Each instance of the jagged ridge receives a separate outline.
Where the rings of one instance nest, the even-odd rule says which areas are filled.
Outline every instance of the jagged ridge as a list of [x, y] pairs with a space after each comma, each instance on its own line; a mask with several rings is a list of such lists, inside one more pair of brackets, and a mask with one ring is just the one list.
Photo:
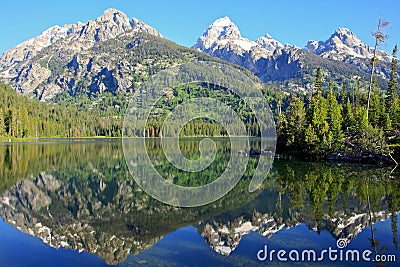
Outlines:
[[[250, 70], [264, 82], [278, 81], [282, 82], [290, 80], [296, 84], [294, 89], [298, 91], [306, 91], [310, 90], [312, 82], [310, 76], [318, 66], [323, 67], [330, 73], [334, 80], [341, 81], [355, 76], [367, 81], [367, 72], [369, 68], [368, 60], [372, 57], [373, 50], [360, 41], [353, 33], [343, 27], [339, 29], [325, 42], [310, 41], [304, 50], [288, 44], [284, 46], [269, 35], [258, 38], [256, 42], [250, 40], [242, 37], [238, 28], [228, 17], [224, 17], [213, 22], [204, 33], [197, 41], [193, 47], [208, 54], [242, 66]], [[383, 63], [381, 68], [376, 68], [381, 77], [386, 78], [388, 73], [388, 64], [389, 58], [385, 53], [380, 53]], [[291, 89], [283, 86], [286, 91]], [[312, 55], [319, 55], [318, 59]], [[380, 84], [383, 85], [383, 80], [380, 80]]]
[[155, 29], [147, 25], [135, 18], [129, 19], [126, 14], [118, 10], [110, 8], [104, 11], [102, 15], [95, 20], [90, 20], [86, 23], [67, 24], [63, 26], [56, 25], [46, 30], [40, 35], [30, 39], [20, 44], [5, 52], [0, 59], [0, 68], [6, 68], [22, 61], [31, 59], [35, 56], [44, 48], [58, 43], [62, 49], [70, 49], [78, 52], [90, 48], [97, 43], [114, 38], [119, 35], [131, 30], [149, 33], [158, 36], [162, 37]]

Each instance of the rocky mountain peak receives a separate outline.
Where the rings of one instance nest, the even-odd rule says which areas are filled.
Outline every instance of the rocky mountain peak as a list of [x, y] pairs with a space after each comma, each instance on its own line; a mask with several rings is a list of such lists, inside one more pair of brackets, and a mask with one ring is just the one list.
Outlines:
[[219, 41], [223, 40], [234, 39], [240, 39], [242, 38], [239, 30], [237, 26], [231, 21], [229, 17], [224, 17], [218, 19], [212, 23], [199, 39], [197, 41], [194, 47], [202, 51], [210, 49], [214, 45]]
[[86, 23], [79, 22], [75, 24], [69, 24], [62, 26], [57, 25], [49, 28], [40, 35], [24, 42], [16, 46], [4, 53], [0, 59], [0, 68], [7, 68], [16, 63], [26, 60], [31, 59], [44, 48], [61, 41], [60, 48], [65, 49], [71, 49], [75, 51], [80, 51], [90, 48], [96, 43], [114, 38], [129, 31], [136, 31], [144, 32], [162, 37], [155, 29], [135, 18], [130, 19], [126, 14], [116, 9], [109, 8], [100, 16], [94, 20], [90, 20]]
[[32, 38], [17, 45], [4, 53], [0, 59], [0, 69], [8, 67], [17, 62], [25, 60], [30, 59], [34, 56], [40, 51], [44, 48], [49, 46], [53, 44], [59, 40], [64, 39], [68, 36], [79, 31], [82, 27], [84, 25], [80, 22], [76, 24], [69, 24], [62, 26], [56, 25], [49, 28], [42, 32], [39, 36]]
[[96, 22], [100, 23], [109, 24], [114, 24], [120, 26], [121, 28], [128, 29], [132, 26], [130, 20], [126, 14], [116, 9], [110, 8], [106, 9], [102, 15], [96, 19]]
[[230, 25], [234, 25], [234, 24], [228, 16], [226, 16], [221, 18], [220, 18], [214, 21], [211, 25], [211, 26], [216, 27], [225, 27]]
[[355, 34], [346, 28], [339, 28], [331, 35], [330, 39], [333, 41], [341, 41], [336, 43], [338, 44], [342, 44], [350, 47], [361, 46], [365, 46], [365, 45], [360, 39], [359, 40]]
[[256, 43], [260, 45], [260, 47], [266, 49], [269, 53], [273, 53], [274, 52], [276, 48], [281, 47], [282, 49], [283, 45], [281, 43], [274, 39], [268, 34], [265, 34], [267, 35], [261, 37], [256, 40]]
[[339, 28], [325, 41], [308, 41], [308, 42], [305, 48], [307, 50], [323, 57], [338, 60], [343, 60], [347, 57], [358, 58], [369, 58], [373, 52], [373, 49], [366, 45], [352, 32], [346, 28]]
[[218, 34], [217, 35], [218, 39], [231, 38], [241, 38], [241, 35], [239, 30], [237, 26], [233, 23], [229, 17], [225, 16], [225, 17], [218, 19], [212, 23], [206, 31], [206, 32], [210, 32]]
[[161, 36], [155, 29], [134, 18], [131, 21], [126, 14], [118, 10], [110, 8], [106, 10], [105, 9], [104, 13], [95, 20], [91, 20], [86, 23], [82, 28], [82, 33], [78, 36], [74, 36], [71, 40], [73, 41], [78, 40], [77, 50], [86, 49], [92, 47], [93, 41], [96, 42], [106, 41], [107, 40], [112, 39], [131, 30], [144, 32], [159, 36]]
[[343, 35], [353, 35], [355, 34], [348, 29], [348, 28], [341, 27], [337, 29], [334, 34]]

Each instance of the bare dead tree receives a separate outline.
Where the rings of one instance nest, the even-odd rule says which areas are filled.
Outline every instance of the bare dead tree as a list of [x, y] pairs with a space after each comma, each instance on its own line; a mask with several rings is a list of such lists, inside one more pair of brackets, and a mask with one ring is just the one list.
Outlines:
[[374, 74], [375, 66], [378, 60], [377, 57], [377, 49], [379, 45], [385, 42], [385, 39], [389, 36], [384, 33], [384, 29], [389, 23], [388, 21], [384, 21], [381, 17], [378, 22], [377, 29], [376, 31], [371, 34], [375, 37], [375, 43], [373, 57], [371, 60], [371, 68], [369, 85], [368, 94], [367, 105], [366, 116], [367, 122], [368, 120], [369, 111], [370, 105], [370, 101]]

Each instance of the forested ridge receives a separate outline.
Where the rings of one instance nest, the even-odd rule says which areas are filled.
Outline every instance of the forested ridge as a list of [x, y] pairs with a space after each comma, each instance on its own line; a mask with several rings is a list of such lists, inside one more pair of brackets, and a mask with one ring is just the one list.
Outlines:
[[[395, 47], [393, 55], [391, 76], [386, 89], [374, 80], [372, 88], [368, 116], [367, 115], [367, 100], [366, 85], [358, 83], [351, 77], [339, 85], [336, 79], [329, 77], [330, 72], [320, 68], [316, 70], [312, 92], [306, 94], [278, 92], [275, 88], [264, 87], [265, 98], [271, 102], [276, 121], [278, 137], [278, 152], [321, 158], [334, 151], [345, 151], [364, 150], [376, 153], [388, 153], [391, 149], [388, 145], [397, 143], [400, 129], [400, 106], [396, 51]], [[6, 140], [48, 137], [88, 137], [93, 136], [118, 137], [122, 136], [122, 120], [128, 103], [135, 91], [125, 93], [105, 92], [100, 95], [93, 95], [89, 92], [81, 91], [74, 96], [60, 95], [54, 102], [46, 103], [20, 95], [5, 83], [0, 83], [0, 137]], [[194, 83], [174, 88], [172, 95], [166, 96], [157, 106], [157, 115], [147, 123], [147, 137], [159, 137], [161, 126], [167, 114], [178, 104], [188, 99], [198, 97], [210, 97], [218, 99], [232, 107], [243, 121], [250, 136], [259, 136], [259, 130], [256, 119], [244, 102], [227, 89], [212, 85]], [[181, 132], [182, 136], [226, 136], [226, 131], [214, 121], [207, 119], [196, 119], [185, 125]], [[149, 73], [141, 75], [141, 82], [151, 75], [151, 70], [147, 69]], [[348, 84], [352, 84], [352, 91], [347, 88]], [[358, 84], [355, 90], [353, 84]]]

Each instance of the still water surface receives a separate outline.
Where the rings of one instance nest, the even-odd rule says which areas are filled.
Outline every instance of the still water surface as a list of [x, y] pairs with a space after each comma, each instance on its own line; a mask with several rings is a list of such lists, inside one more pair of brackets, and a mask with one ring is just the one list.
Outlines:
[[[137, 186], [126, 165], [120, 140], [86, 140], [71, 142], [52, 142], [37, 144], [0, 145], [0, 266], [191, 266], [254, 266], [273, 265], [316, 266], [321, 265], [330, 266], [399, 266], [400, 252], [398, 247], [399, 227], [400, 173], [389, 168], [374, 168], [362, 166], [340, 166], [324, 163], [312, 163], [290, 160], [275, 160], [272, 169], [261, 188], [252, 193], [247, 192], [258, 158], [250, 158], [244, 177], [229, 194], [211, 204], [195, 208], [176, 208], [159, 202], [150, 197]], [[319, 252], [330, 247], [337, 249], [337, 240], [344, 238], [349, 241], [344, 250], [371, 250], [375, 254], [395, 255], [397, 262], [387, 262], [383, 265], [379, 265], [375, 262], [359, 262], [329, 261], [328, 256], [323, 262], [279, 262], [275, 256], [272, 264], [268, 259], [261, 263], [257, 258], [257, 252], [267, 246], [269, 250], [314, 250]], [[149, 139], [147, 144], [149, 155], [160, 174], [171, 182], [185, 186], [196, 186], [209, 183], [221, 174], [229, 161], [229, 140], [216, 139], [217, 154], [213, 163], [201, 173], [184, 173], [170, 165], [163, 154], [159, 139]], [[197, 139], [187, 139], [180, 142], [181, 151], [189, 158], [195, 159], [200, 156]]]

